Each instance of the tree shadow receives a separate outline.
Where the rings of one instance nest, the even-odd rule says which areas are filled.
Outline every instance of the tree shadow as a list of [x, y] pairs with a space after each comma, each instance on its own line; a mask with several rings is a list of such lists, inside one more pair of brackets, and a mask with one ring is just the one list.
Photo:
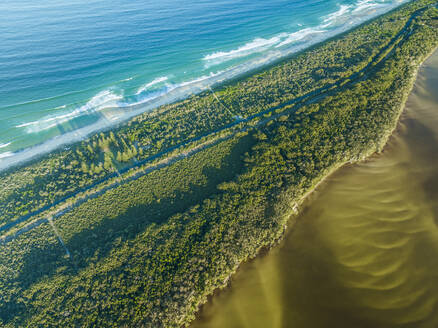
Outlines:
[[[33, 249], [25, 256], [23, 265], [18, 278], [14, 282], [20, 291], [28, 288], [39, 281], [61, 274], [74, 275], [82, 269], [87, 267], [90, 263], [97, 262], [110, 254], [112, 250], [122, 243], [133, 239], [153, 224], [160, 225], [165, 224], [171, 216], [184, 211], [210, 197], [221, 192], [217, 187], [221, 183], [234, 179], [236, 175], [240, 173], [244, 167], [242, 156], [249, 151], [254, 143], [252, 136], [245, 136], [235, 145], [230, 153], [224, 157], [220, 168], [205, 166], [201, 173], [205, 176], [206, 183], [202, 185], [191, 184], [187, 191], [175, 191], [175, 197], [156, 199], [148, 203], [130, 207], [127, 211], [115, 218], [104, 218], [98, 225], [80, 232], [65, 243], [71, 254], [71, 259], [66, 254], [64, 248], [54, 243], [45, 249]], [[18, 292], [9, 303], [0, 305], [0, 318], [6, 323], [18, 315], [24, 314], [26, 310], [19, 300], [20, 296]]]

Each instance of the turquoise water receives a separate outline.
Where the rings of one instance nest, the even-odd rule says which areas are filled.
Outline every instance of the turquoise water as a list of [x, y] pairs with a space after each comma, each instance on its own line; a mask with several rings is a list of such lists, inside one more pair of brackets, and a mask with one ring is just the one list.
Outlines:
[[294, 52], [348, 29], [374, 16], [387, 11], [407, 1], [399, 0], [207, 0], [194, 1], [180, 0], [145, 1], [60, 0], [5, 0], [0, 3], [0, 169], [60, 146], [80, 139], [91, 133], [163, 104], [182, 98]]
[[389, 140], [383, 152], [370, 157], [367, 161], [345, 166], [327, 178], [309, 198], [283, 242], [267, 254], [242, 265], [227, 288], [218, 293], [203, 307], [191, 328], [266, 328], [434, 328], [438, 327], [438, 84], [438, 50], [421, 67], [397, 129]]

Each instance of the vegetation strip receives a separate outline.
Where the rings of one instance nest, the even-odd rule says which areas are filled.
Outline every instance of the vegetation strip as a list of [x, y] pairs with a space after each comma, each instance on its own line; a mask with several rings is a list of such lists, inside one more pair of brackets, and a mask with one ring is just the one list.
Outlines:
[[[166, 150], [140, 161], [137, 161], [125, 167], [110, 174], [103, 179], [96, 182], [91, 185], [82, 188], [70, 195], [62, 198], [57, 201], [38, 210], [28, 214], [0, 227], [0, 232], [6, 232], [10, 229], [23, 222], [58, 205], [75, 197], [79, 194], [91, 190], [113, 178], [119, 176], [122, 180], [122, 174], [134, 169], [139, 169], [146, 164], [195, 142], [202, 140], [204, 138], [212, 137], [223, 131], [228, 130], [238, 125], [252, 121], [263, 116], [286, 108], [292, 105], [302, 105], [319, 100], [328, 92], [333, 91], [333, 87], [350, 85], [364, 79], [366, 71], [368, 73], [394, 50], [394, 46], [401, 43], [407, 36], [413, 20], [427, 8], [422, 8], [414, 12], [404, 26], [397, 35], [393, 37], [387, 45], [380, 50], [368, 64], [368, 65], [357, 72], [332, 84], [299, 97], [288, 102], [253, 115], [244, 119], [238, 119], [222, 128], [212, 132], [194, 138], [185, 143], [174, 146]], [[120, 182], [116, 182], [93, 194], [99, 195], [110, 189], [118, 186]], [[215, 99], [222, 104], [223, 108], [231, 113], [227, 107], [221, 103], [220, 99], [215, 95], [214, 91], [210, 89]], [[54, 214], [55, 217], [62, 215], [65, 210], [61, 210]], [[148, 169], [143, 173], [148, 174], [152, 170]], [[2, 238], [6, 243], [11, 238]], [[181, 158], [181, 156], [174, 156], [169, 159], [176, 158]], [[156, 165], [156, 169], [160, 169], [162, 165]], [[86, 200], [82, 199], [77, 204], [81, 203]], [[41, 224], [46, 219], [41, 219]], [[243, 128], [238, 131], [247, 130]], [[266, 123], [271, 120], [265, 120]], [[29, 229], [24, 228], [26, 232]], [[36, 226], [32, 223], [32, 227]]]
[[[19, 177], [20, 185], [2, 193], [2, 199], [10, 199], [26, 186], [42, 195], [32, 206], [40, 208], [49, 187], [40, 183], [73, 171], [75, 184], [97, 179], [111, 172], [111, 165], [119, 169], [137, 156], [150, 157], [146, 153], [169, 148], [188, 138], [192, 132], [202, 134], [235, 121], [223, 106], [245, 119], [274, 108], [272, 117], [259, 116], [249, 127], [227, 139], [170, 165], [118, 186], [84, 202], [56, 220], [56, 235], [50, 224], [45, 223], [22, 234], [0, 249], [0, 323], [6, 327], [37, 326], [173, 327], [189, 325], [199, 307], [215, 289], [225, 286], [229, 278], [242, 262], [256, 255], [261, 249], [273, 246], [281, 237], [299, 202], [330, 172], [345, 163], [360, 160], [381, 149], [394, 128], [413, 83], [418, 66], [438, 44], [438, 11], [432, 1], [418, 0], [373, 21], [351, 32], [260, 73], [215, 92], [220, 102], [210, 92], [160, 110], [156, 113], [178, 127], [165, 133], [175, 136], [180, 131], [180, 139], [166, 139], [162, 145], [158, 143], [167, 124], [157, 125], [153, 130], [150, 148], [146, 148], [147, 128], [158, 117], [148, 113], [114, 132], [105, 132], [73, 148], [3, 175], [3, 186]], [[199, 121], [200, 128], [193, 129], [195, 122], [185, 121], [181, 124], [171, 119], [179, 116], [198, 117], [194, 112], [205, 114], [204, 107], [211, 113], [224, 113]], [[16, 209], [3, 203], [3, 222], [11, 222], [32, 205]], [[283, 105], [322, 88], [328, 88], [324, 96], [316, 94], [297, 104]], [[64, 196], [74, 190], [61, 183], [53, 190]], [[78, 161], [79, 157], [86, 159], [87, 167], [81, 175], [74, 175], [83, 165]], [[116, 159], [104, 172], [112, 153]], [[65, 166], [58, 172], [55, 166], [63, 161]], [[79, 162], [71, 166], [69, 160]], [[56, 199], [55, 192], [48, 198]], [[39, 180], [45, 171], [49, 174]], [[96, 155], [96, 149], [104, 150]]]
[[[31, 165], [4, 173], [0, 180], [0, 229], [7, 230], [12, 226], [14, 221], [24, 221], [36, 214], [66, 200], [78, 193], [87, 190], [136, 166], [137, 162], [148, 161], [168, 153], [179, 147], [240, 123], [235, 117], [240, 117], [244, 120], [250, 120], [267, 114], [282, 106], [300, 101], [303, 97], [316, 95], [323, 91], [335, 87], [338, 82], [365, 68], [396, 39], [396, 33], [403, 31], [402, 24], [409, 24], [409, 20], [392, 22], [389, 34], [377, 34], [378, 28], [377, 23], [368, 27], [368, 34], [381, 37], [370, 40], [356, 30], [343, 38], [351, 38], [346, 46], [335, 49], [337, 42], [332, 42], [296, 59], [218, 91], [213, 95], [208, 92], [171, 106], [165, 106], [153, 113], [140, 116], [118, 130], [99, 134], [69, 150], [53, 154]], [[348, 53], [354, 42], [363, 39], [362, 49], [353, 56]], [[327, 50], [331, 52], [329, 59], [325, 58]], [[232, 110], [224, 112], [223, 105]], [[341, 66], [350, 68], [344, 71]], [[181, 130], [185, 131], [183, 135], [179, 135]]]

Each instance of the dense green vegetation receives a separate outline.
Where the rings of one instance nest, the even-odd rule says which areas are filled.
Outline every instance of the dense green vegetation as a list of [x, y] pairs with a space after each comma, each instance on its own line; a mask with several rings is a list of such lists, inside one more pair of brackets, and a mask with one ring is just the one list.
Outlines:
[[[247, 117], [282, 104], [270, 121], [239, 132], [229, 139], [161, 169], [119, 186], [80, 205], [54, 221], [57, 232], [46, 222], [0, 247], [0, 323], [6, 327], [51, 327], [66, 326], [137, 327], [184, 326], [192, 320], [198, 307], [214, 289], [223, 286], [241, 262], [256, 255], [262, 248], [272, 246], [282, 235], [289, 218], [300, 201], [327, 173], [345, 163], [361, 159], [382, 148], [395, 126], [419, 65], [438, 44], [438, 11], [429, 0], [418, 0], [349, 33], [267, 70], [217, 91], [221, 103], [207, 93], [138, 117], [115, 131], [99, 134], [67, 151], [60, 152], [25, 167], [4, 174], [1, 178], [1, 210], [3, 222], [8, 222], [102, 178], [116, 168], [128, 167], [133, 158], [143, 159], [165, 149], [224, 126], [233, 120], [233, 115]], [[315, 90], [319, 91], [307, 101], [293, 105], [290, 101]], [[212, 118], [201, 114], [208, 110]], [[66, 247], [58, 241], [58, 233]]]
[[0, 225], [15, 220], [56, 202], [119, 171], [151, 156], [235, 123], [238, 117], [246, 118], [291, 101], [302, 96], [333, 85], [359, 71], [372, 61], [400, 30], [410, 17], [395, 13], [372, 23], [288, 61], [263, 72], [216, 91], [218, 101], [210, 91], [173, 105], [164, 106], [153, 112], [143, 114], [116, 130], [98, 134], [68, 150], [62, 151], [19, 169], [0, 174]]

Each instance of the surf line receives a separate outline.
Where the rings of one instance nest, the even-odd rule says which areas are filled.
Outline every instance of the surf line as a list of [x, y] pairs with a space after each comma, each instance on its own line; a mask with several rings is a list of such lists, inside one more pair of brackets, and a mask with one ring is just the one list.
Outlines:
[[[382, 56], [391, 46], [394, 47], [405, 41], [406, 37], [410, 35], [409, 27], [411, 27], [412, 21], [422, 12], [430, 6], [426, 6], [415, 11], [398, 34], [394, 36], [388, 44], [381, 49], [367, 66], [340, 81], [334, 83], [309, 92], [308, 93], [274, 107], [241, 119], [237, 118], [235, 122], [229, 124], [217, 130], [199, 136], [154, 155], [131, 166], [118, 173], [124, 173], [134, 168], [139, 168], [143, 165], [164, 155], [168, 154], [177, 149], [185, 146], [193, 142], [198, 141], [205, 137], [215, 135], [225, 130], [233, 127], [241, 123], [247, 123], [268, 113], [273, 113], [280, 109], [291, 110], [324, 98], [329, 94], [332, 88], [340, 85], [343, 86], [347, 84], [352, 85], [361, 81], [364, 79], [364, 75], [367, 70], [374, 71], [379, 63], [385, 60], [394, 49], [384, 56]], [[29, 218], [53, 207], [68, 199], [76, 196], [80, 192], [61, 200], [47, 207], [30, 214], [4, 226], [0, 227], [0, 231], [9, 230], [17, 224], [23, 222]], [[20, 235], [38, 226], [47, 221], [47, 219], [41, 219], [30, 223], [13, 235], [0, 237], [0, 243], [6, 244]], [[262, 125], [278, 117], [284, 113], [279, 113], [267, 119], [259, 122], [257, 126]], [[100, 181], [93, 184], [83, 191], [88, 191], [112, 177], [112, 175]], [[55, 214], [55, 218], [59, 217], [73, 208], [69, 207]], [[103, 193], [118, 184], [114, 183], [109, 186], [104, 188]], [[142, 175], [137, 173], [132, 177], [137, 178], [151, 172], [149, 171]], [[248, 126], [239, 130], [242, 132], [249, 129]], [[181, 157], [181, 154], [177, 156], [173, 156], [173, 159]], [[151, 170], [159, 169], [159, 165], [155, 165], [156, 168]], [[406, 35], [400, 40], [398, 39], [404, 34]], [[102, 190], [93, 196], [101, 194]], [[126, 180], [131, 182], [131, 178]], [[82, 200], [81, 203], [86, 200]]]

